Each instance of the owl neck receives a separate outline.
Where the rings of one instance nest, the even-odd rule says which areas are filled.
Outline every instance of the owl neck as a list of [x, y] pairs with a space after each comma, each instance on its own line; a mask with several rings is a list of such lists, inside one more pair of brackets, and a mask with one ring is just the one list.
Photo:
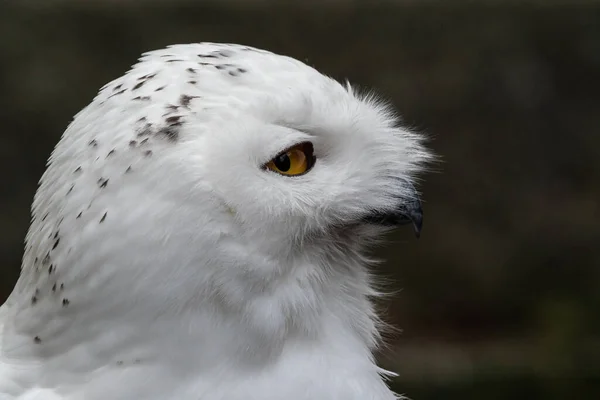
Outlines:
[[[2, 345], [3, 367], [16, 361], [31, 364], [31, 385], [59, 385], [66, 381], [86, 381], [96, 379], [98, 383], [109, 385], [126, 371], [132, 382], [147, 382], [132, 393], [139, 397], [154, 377], [158, 383], [165, 371], [172, 371], [174, 386], [184, 388], [199, 385], [210, 376], [222, 374], [223, 379], [233, 373], [249, 376], [263, 370], [279, 371], [285, 379], [284, 371], [304, 365], [308, 379], [321, 379], [308, 373], [325, 374], [317, 366], [330, 363], [341, 373], [347, 369], [380, 382], [371, 354], [377, 333], [364, 270], [357, 260], [349, 258], [336, 265], [325, 260], [297, 260], [286, 266], [276, 265], [262, 256], [246, 252], [243, 258], [231, 258], [216, 265], [204, 264], [192, 258], [186, 268], [146, 258], [143, 252], [125, 259], [124, 265], [118, 265], [114, 259], [101, 257], [98, 265], [89, 265], [85, 273], [59, 275], [61, 284], [33, 302], [29, 292], [34, 289], [22, 282], [2, 309], [5, 322], [2, 339], [6, 343], [19, 343], [13, 347]], [[164, 278], [165, 270], [180, 275], [192, 270], [197, 275], [198, 268], [205, 272], [202, 279], [172, 275]], [[78, 388], [86, 398], [95, 399], [92, 386]], [[225, 246], [218, 253], [243, 254]], [[72, 254], [64, 260], [75, 262], [85, 256]], [[85, 250], [85, 243], [81, 240], [78, 248]], [[156, 393], [166, 389], [155, 387]]]

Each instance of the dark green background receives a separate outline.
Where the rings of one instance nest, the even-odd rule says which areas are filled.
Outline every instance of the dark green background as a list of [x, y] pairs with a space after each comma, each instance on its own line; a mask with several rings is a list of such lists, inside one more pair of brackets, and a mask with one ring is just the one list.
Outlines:
[[176, 43], [207, 41], [243, 43], [296, 57], [330, 75], [374, 89], [398, 108], [407, 124], [431, 135], [431, 146], [443, 161], [424, 179], [425, 225], [421, 240], [415, 241], [408, 227], [391, 236], [389, 245], [378, 251], [389, 261], [380, 269], [402, 291], [380, 306], [387, 319], [403, 331], [390, 337], [380, 360], [401, 374], [392, 385], [415, 400], [448, 399], [600, 399], [600, 184], [600, 5], [484, 5], [474, 2], [390, 2], [376, 5], [363, 1], [343, 1], [330, 5], [259, 2], [244, 6], [229, 2], [209, 6], [201, 2], [124, 3], [98, 6], [72, 1], [42, 8], [5, 2], [0, 5], [0, 120], [2, 124], [0, 222], [0, 302], [8, 295], [18, 275], [31, 200], [49, 154], [73, 115], [91, 100], [100, 86], [125, 72], [141, 52]]

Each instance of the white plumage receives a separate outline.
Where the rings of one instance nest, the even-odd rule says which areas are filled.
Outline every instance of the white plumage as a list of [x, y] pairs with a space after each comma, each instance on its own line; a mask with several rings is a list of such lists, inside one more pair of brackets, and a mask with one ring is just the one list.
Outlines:
[[[245, 46], [206, 43], [174, 46], [145, 54], [128, 73], [103, 87], [93, 102], [76, 116], [52, 154], [35, 198], [20, 279], [6, 303], [0, 309], [0, 399], [116, 400], [120, 399], [269, 400], [387, 400], [396, 398], [381, 378], [387, 373], [376, 366], [372, 354], [378, 343], [378, 323], [370, 299], [378, 293], [371, 280], [365, 248], [393, 224], [412, 220], [420, 228], [419, 207], [411, 181], [430, 157], [417, 134], [399, 128], [393, 114], [383, 104], [362, 96], [296, 60]], [[263, 167], [278, 154], [298, 143], [312, 143], [316, 162], [307, 173], [288, 177]]]

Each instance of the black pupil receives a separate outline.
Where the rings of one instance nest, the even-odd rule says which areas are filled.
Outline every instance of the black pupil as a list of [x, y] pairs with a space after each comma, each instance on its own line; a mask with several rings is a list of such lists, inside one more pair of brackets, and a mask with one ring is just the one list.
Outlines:
[[286, 172], [290, 169], [291, 165], [291, 161], [287, 153], [285, 153], [278, 156], [274, 159], [274, 163], [277, 168], [282, 172]]

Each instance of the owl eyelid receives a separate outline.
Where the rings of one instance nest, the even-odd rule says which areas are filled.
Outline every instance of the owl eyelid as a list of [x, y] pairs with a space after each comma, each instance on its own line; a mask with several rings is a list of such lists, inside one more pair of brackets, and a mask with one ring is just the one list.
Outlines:
[[[292, 178], [302, 176], [310, 172], [316, 163], [316, 158], [314, 155], [314, 147], [312, 143], [308, 141], [301, 141], [287, 147], [283, 150], [279, 152], [263, 165], [262, 168], [263, 170], [272, 172], [285, 177]], [[290, 175], [280, 173], [272, 170], [268, 168], [268, 164], [270, 163], [278, 157], [289, 152], [294, 149], [299, 147], [302, 148], [308, 147], [311, 151], [307, 154], [307, 159], [308, 165], [307, 170], [303, 172], [298, 174]]]

